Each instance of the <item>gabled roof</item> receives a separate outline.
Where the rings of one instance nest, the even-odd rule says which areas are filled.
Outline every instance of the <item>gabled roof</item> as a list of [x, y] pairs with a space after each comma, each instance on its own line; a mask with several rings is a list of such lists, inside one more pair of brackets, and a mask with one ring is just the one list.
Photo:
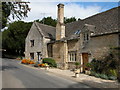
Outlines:
[[[76, 31], [81, 30], [84, 28], [85, 24], [91, 25], [95, 26], [94, 34], [95, 36], [98, 35], [112, 33], [116, 32], [120, 32], [120, 29], [118, 29], [119, 24], [118, 21], [118, 9], [120, 9], [120, 7], [117, 7], [113, 8], [104, 12], [100, 13], [97, 14], [82, 20], [80, 20], [73, 22], [65, 24], [65, 30], [66, 38], [63, 38], [69, 40], [69, 39], [73, 39], [78, 37], [78, 35], [74, 35]], [[35, 22], [38, 27], [39, 31], [44, 35], [44, 37], [52, 39], [55, 39], [56, 29], [55, 27], [50, 26], [43, 24]]]
[[50, 26], [36, 22], [34, 22], [40, 32], [41, 33], [42, 33], [44, 37], [52, 39], [55, 39], [55, 27]]
[[114, 8], [109, 10], [98, 14], [92, 16], [85, 19], [81, 20], [66, 24], [65, 27], [66, 25], [66, 37], [69, 37], [73, 35], [75, 31], [76, 32], [78, 30], [84, 29], [83, 28], [86, 23], [87, 24], [93, 25], [95, 26], [95, 30], [94, 35], [106, 34], [109, 33], [120, 32], [120, 30], [118, 28], [118, 23], [119, 25], [118, 20], [118, 9], [120, 9], [120, 7], [116, 7]]

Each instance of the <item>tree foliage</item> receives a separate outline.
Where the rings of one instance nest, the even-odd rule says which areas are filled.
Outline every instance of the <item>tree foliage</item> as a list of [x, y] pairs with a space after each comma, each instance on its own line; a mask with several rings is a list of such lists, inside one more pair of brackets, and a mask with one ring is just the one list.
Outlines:
[[64, 18], [64, 22], [65, 24], [68, 23], [73, 22], [78, 20], [74, 17], [69, 18], [65, 17]]
[[[57, 23], [57, 20], [52, 18], [53, 17], [45, 17], [41, 20], [37, 19], [39, 20], [36, 20], [36, 22], [40, 22], [40, 23], [48, 25], [53, 26], [55, 27]], [[68, 23], [73, 22], [78, 20], [74, 17], [69, 18], [65, 17], [64, 18], [64, 22], [65, 24]]]
[[53, 20], [52, 17], [46, 17], [45, 19], [45, 17], [39, 22], [47, 25], [55, 26], [53, 27], [55, 27], [57, 22], [54, 18]]
[[112, 74], [116, 75], [114, 73], [118, 74], [117, 73], [119, 72], [120, 65], [119, 67], [120, 62], [119, 64], [120, 54], [120, 50], [117, 46], [116, 50], [115, 48], [111, 48], [110, 51], [109, 51], [107, 56], [105, 56], [105, 58], [101, 60], [98, 60], [94, 59], [91, 61], [92, 71], [94, 71], [98, 73], [102, 73], [108, 75], [114, 75]]
[[28, 2], [2, 2], [2, 27], [3, 29], [6, 25], [7, 21], [8, 20], [10, 15], [12, 15], [12, 18], [15, 19], [15, 18], [19, 20], [20, 20], [25, 17], [27, 17], [27, 13], [31, 10], [30, 9], [28, 5]]
[[[32, 22], [28, 23], [26, 23], [22, 21], [18, 21], [14, 22], [10, 24], [9, 23], [8, 29], [3, 31], [2, 34], [2, 48], [7, 50], [8, 54], [23, 54], [23, 53], [25, 50], [25, 39], [28, 33], [28, 31], [29, 31], [32, 24]], [[44, 24], [54, 26], [55, 28], [57, 21], [56, 19], [52, 19], [52, 17], [46, 17], [45, 19], [45, 17], [41, 20], [36, 20], [36, 21]], [[69, 23], [76, 20], [75, 18], [66, 18], [65, 21], [67, 23]], [[8, 13], [8, 15], [6, 17], [10, 15]]]
[[2, 34], [2, 48], [7, 50], [8, 54], [10, 53], [11, 54], [23, 54], [25, 47], [25, 39], [28, 33], [28, 31], [29, 31], [32, 24], [32, 22], [28, 23], [26, 23], [22, 21], [17, 21], [15, 22], [10, 24], [8, 29], [3, 31]]

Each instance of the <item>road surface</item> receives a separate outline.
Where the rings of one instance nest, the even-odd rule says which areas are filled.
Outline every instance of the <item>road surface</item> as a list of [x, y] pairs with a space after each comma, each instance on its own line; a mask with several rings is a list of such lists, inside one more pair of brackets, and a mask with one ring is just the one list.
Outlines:
[[84, 84], [73, 81], [59, 76], [57, 76], [44, 70], [38, 69], [34, 69], [27, 67], [24, 66], [20, 64], [19, 65], [20, 61], [17, 61], [13, 59], [4, 59], [6, 58], [2, 59], [2, 88], [90, 88], [90, 87]]

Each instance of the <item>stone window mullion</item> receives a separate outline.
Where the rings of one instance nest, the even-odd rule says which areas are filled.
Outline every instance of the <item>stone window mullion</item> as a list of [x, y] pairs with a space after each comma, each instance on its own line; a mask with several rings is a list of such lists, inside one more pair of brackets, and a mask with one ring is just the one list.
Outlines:
[[74, 55], [74, 60], [72, 61], [75, 61], [75, 52]]

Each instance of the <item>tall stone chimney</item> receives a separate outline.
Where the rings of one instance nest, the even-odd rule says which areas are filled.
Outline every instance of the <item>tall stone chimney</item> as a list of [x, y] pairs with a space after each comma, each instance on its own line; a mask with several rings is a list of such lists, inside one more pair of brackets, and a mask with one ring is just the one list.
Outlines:
[[57, 19], [56, 32], [56, 40], [59, 40], [65, 37], [65, 31], [64, 18], [64, 4], [59, 4], [57, 5], [58, 7], [58, 15]]

